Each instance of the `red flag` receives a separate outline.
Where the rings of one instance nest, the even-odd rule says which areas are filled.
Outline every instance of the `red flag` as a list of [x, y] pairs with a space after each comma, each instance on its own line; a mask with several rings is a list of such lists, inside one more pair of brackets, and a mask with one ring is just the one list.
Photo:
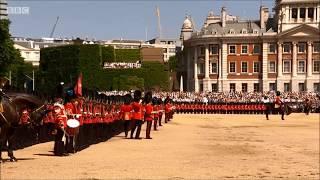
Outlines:
[[76, 96], [82, 96], [82, 73], [80, 73], [79, 78], [78, 76], [77, 82], [74, 88], [74, 92]]

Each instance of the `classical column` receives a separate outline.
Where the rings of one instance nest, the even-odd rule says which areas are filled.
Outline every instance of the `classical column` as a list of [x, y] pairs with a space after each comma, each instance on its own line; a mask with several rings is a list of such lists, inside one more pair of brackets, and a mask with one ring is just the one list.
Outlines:
[[223, 91], [222, 86], [222, 45], [220, 42], [219, 47], [219, 52], [218, 67], [218, 75], [219, 73], [218, 78], [218, 91], [221, 92]]
[[209, 45], [207, 45], [209, 44], [205, 45], [205, 78], [209, 78], [210, 69], [209, 68]]
[[297, 8], [297, 22], [300, 22], [300, 8]]
[[277, 69], [278, 75], [277, 73], [278, 78], [281, 77], [282, 77], [282, 70], [283, 72], [282, 67], [282, 43], [278, 42], [278, 61], [277, 65], [278, 65]]
[[195, 92], [199, 92], [199, 88], [198, 75], [197, 71], [198, 67], [198, 62], [197, 64], [198, 60], [198, 48], [196, 45], [194, 48], [194, 78]]
[[262, 85], [261, 90], [264, 91], [268, 91], [268, 43], [264, 42], [262, 46]]
[[306, 89], [308, 91], [313, 91], [313, 87], [312, 80], [311, 81], [312, 77], [312, 65], [313, 67], [312, 58], [313, 51], [312, 48], [312, 42], [308, 41], [307, 44], [308, 44], [307, 55], [307, 72]]
[[305, 9], [305, 22], [308, 22], [309, 21], [308, 16], [308, 7], [305, 7], [306, 11]]
[[278, 55], [277, 70], [278, 74], [277, 72], [277, 90], [281, 91], [283, 89], [282, 82], [281, 80], [283, 75], [282, 72], [283, 71], [282, 68], [282, 42], [278, 42]]
[[312, 47], [312, 43], [310, 41], [306, 44], [308, 44], [308, 48], [307, 61], [307, 77], [311, 77], [312, 75], [312, 52], [313, 54]]
[[292, 77], [296, 77], [297, 75], [297, 44], [296, 42], [292, 42], [293, 49], [292, 52]]
[[228, 70], [227, 61], [228, 51], [228, 47], [227, 43], [222, 42], [222, 52], [221, 59], [222, 67], [221, 71], [222, 69], [221, 75], [222, 73], [222, 86], [223, 84], [222, 90], [224, 91], [228, 91], [227, 86], [228, 88], [228, 82], [227, 78]]

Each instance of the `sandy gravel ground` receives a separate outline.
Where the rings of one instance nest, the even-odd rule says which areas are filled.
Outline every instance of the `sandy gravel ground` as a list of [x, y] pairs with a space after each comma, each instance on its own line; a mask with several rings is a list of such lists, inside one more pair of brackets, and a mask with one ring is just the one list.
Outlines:
[[[268, 179], [319, 179], [319, 113], [308, 116], [301, 114], [290, 114], [285, 121], [281, 121], [279, 116], [273, 115], [268, 122], [263, 115], [175, 115], [173, 122], [166, 124], [157, 132], [152, 131], [153, 140], [134, 140], [124, 139], [122, 134], [107, 141], [94, 145], [76, 154], [66, 157], [58, 157], [52, 156], [52, 142], [37, 145], [14, 152], [20, 160], [14, 163], [6, 162], [1, 165], [1, 179], [135, 179], [139, 178], [146, 179]], [[143, 138], [146, 132], [143, 131]]]

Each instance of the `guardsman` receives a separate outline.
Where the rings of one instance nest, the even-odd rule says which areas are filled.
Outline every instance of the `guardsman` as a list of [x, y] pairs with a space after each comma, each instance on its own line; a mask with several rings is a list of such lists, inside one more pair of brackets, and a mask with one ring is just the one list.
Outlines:
[[281, 119], [284, 120], [284, 103], [281, 98], [280, 95], [281, 95], [280, 91], [277, 91], [276, 93], [276, 97], [274, 103], [274, 107], [277, 113], [278, 111], [281, 115]]
[[155, 131], [159, 130], [157, 129], [159, 117], [159, 110], [160, 110], [158, 102], [159, 102], [157, 98], [155, 96], [152, 100], [154, 115], [153, 113], [154, 119], [154, 131]]
[[159, 126], [162, 126], [162, 121], [161, 123], [162, 120], [164, 108], [163, 106], [163, 102], [161, 98], [158, 98], [158, 106], [159, 104], [158, 110], [158, 114], [159, 120], [158, 118], [159, 124]]
[[263, 100], [264, 106], [264, 110], [266, 117], [267, 120], [269, 120], [269, 114], [271, 109], [270, 105], [270, 101], [268, 97], [266, 96], [265, 95]]
[[146, 132], [146, 139], [152, 139], [150, 135], [151, 131], [152, 124], [153, 118], [153, 111], [152, 98], [152, 94], [151, 92], [147, 92], [145, 95], [144, 100], [145, 105], [144, 109], [145, 107], [145, 112], [144, 119], [147, 123]]
[[136, 136], [135, 134], [135, 139], [141, 139], [140, 137], [140, 133], [143, 121], [143, 114], [142, 116], [143, 107], [141, 97], [142, 94], [141, 91], [137, 90], [134, 93], [134, 97], [132, 105], [133, 112], [132, 113], [132, 126], [130, 139], [133, 139], [134, 133], [137, 128]]
[[168, 97], [165, 101], [165, 122], [166, 124], [169, 120], [170, 122], [170, 116], [171, 106], [169, 98]]
[[59, 156], [66, 155], [65, 152], [65, 148], [64, 143], [62, 140], [63, 137], [65, 133], [65, 129], [67, 125], [66, 126], [67, 121], [67, 117], [65, 112], [64, 107], [60, 102], [58, 102], [54, 104], [54, 113], [55, 119], [56, 129], [54, 133], [55, 135], [54, 154]]
[[125, 137], [127, 138], [129, 127], [131, 123], [131, 113], [132, 109], [131, 102], [132, 98], [130, 94], [126, 94], [128, 95], [125, 95], [124, 99], [124, 103], [125, 104], [121, 105], [120, 110], [120, 116], [123, 121], [124, 119], [124, 125]]
[[309, 115], [311, 108], [311, 102], [307, 97], [304, 103], [304, 111], [306, 115]]
[[[66, 132], [65, 136], [66, 138], [66, 142], [65, 147], [66, 145], [66, 151], [69, 153], [75, 153], [75, 141], [74, 137], [76, 133], [76, 129], [66, 126]], [[75, 119], [76, 109], [74, 100], [75, 101], [77, 100], [73, 99], [72, 99], [64, 105], [64, 107], [67, 117], [68, 121], [70, 119]]]

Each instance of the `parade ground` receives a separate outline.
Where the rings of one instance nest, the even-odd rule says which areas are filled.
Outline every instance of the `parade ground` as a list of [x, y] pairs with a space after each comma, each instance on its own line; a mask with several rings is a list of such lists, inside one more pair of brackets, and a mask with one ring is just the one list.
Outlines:
[[[126, 179], [260, 179], [319, 179], [319, 114], [306, 115], [301, 113], [288, 115], [285, 121], [281, 121], [280, 115], [271, 115], [270, 120], [266, 121], [264, 115], [192, 115], [188, 114], [176, 115], [173, 120], [156, 131], [151, 131], [152, 140], [146, 139], [138, 140], [124, 139], [124, 134], [120, 134], [105, 142], [93, 145], [75, 154], [65, 157], [57, 157], [52, 155], [53, 142], [35, 145], [15, 152], [18, 162], [6, 162], [1, 164], [1, 179]], [[141, 133], [145, 138], [145, 128]], [[3, 158], [7, 158], [6, 153], [3, 153]]]

